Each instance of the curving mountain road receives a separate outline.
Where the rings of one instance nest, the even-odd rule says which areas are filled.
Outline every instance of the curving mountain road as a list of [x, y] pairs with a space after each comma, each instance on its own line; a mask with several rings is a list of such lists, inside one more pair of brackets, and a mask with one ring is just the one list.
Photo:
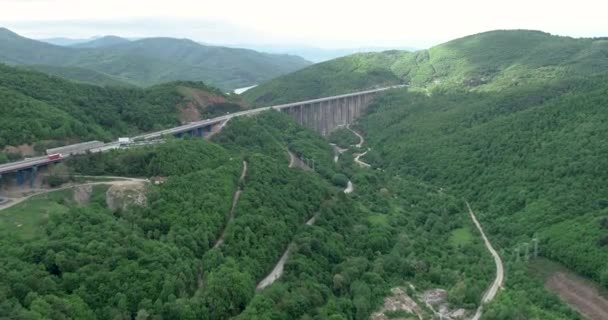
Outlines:
[[358, 153], [353, 155], [355, 155], [354, 161], [362, 167], [369, 168], [371, 165], [360, 160], [360, 158], [366, 155], [370, 150], [369, 148], [368, 150], [363, 153]]
[[359, 143], [355, 145], [354, 146], [360, 149], [365, 141], [362, 135], [361, 135], [357, 132], [353, 130], [347, 125], [346, 128], [349, 130], [359, 138]]
[[480, 305], [477, 310], [475, 314], [471, 319], [474, 320], [479, 320], [481, 316], [483, 307], [484, 304], [488, 303], [494, 299], [498, 291], [502, 286], [504, 279], [504, 269], [502, 261], [500, 257], [486, 236], [471, 207], [469, 203], [465, 201], [471, 217], [474, 223], [481, 234], [484, 241], [486, 247], [493, 257], [495, 262], [496, 268], [496, 275], [495, 279], [492, 284], [487, 290], [483, 296]]

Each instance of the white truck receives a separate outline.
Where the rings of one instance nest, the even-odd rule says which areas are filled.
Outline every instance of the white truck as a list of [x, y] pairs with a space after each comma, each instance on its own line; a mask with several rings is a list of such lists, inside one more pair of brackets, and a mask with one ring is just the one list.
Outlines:
[[118, 139], [119, 144], [122, 148], [122, 146], [127, 146], [132, 142], [130, 138], [128, 137], [122, 137]]

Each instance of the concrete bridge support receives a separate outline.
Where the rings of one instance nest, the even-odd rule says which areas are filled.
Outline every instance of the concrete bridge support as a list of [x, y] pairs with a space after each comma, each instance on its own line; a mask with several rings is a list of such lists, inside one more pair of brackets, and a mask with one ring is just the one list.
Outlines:
[[24, 175], [24, 171], [22, 170], [16, 172], [16, 177], [17, 185], [19, 186], [23, 185], [25, 179]]
[[335, 129], [352, 123], [365, 112], [375, 93], [363, 93], [359, 95], [343, 96], [339, 96], [333, 99], [327, 100], [307, 102], [302, 104], [294, 104], [280, 110], [288, 114], [300, 124], [312, 129], [325, 136], [329, 134]]

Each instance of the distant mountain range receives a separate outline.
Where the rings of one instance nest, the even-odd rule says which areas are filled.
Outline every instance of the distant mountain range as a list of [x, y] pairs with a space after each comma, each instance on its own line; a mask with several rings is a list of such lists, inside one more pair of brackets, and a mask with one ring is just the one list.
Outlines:
[[87, 41], [78, 43], [75, 43], [69, 46], [76, 48], [98, 48], [111, 46], [115, 45], [124, 44], [132, 41], [128, 39], [115, 36], [104, 36]]
[[[147, 86], [176, 80], [199, 81], [227, 90], [254, 85], [276, 77], [302, 68], [312, 63], [298, 56], [261, 53], [253, 50], [203, 45], [187, 39], [161, 38], [152, 38], [133, 41], [117, 37], [103, 37], [86, 41], [72, 41], [68, 39], [54, 39], [55, 43], [62, 43], [70, 46], [59, 46], [22, 37], [8, 29], [0, 28], [0, 62], [15, 65], [36, 66], [32, 68], [77, 81], [95, 83], [91, 81], [101, 75], [130, 85]], [[86, 70], [93, 70], [97, 76], [86, 75]], [[80, 72], [73, 72], [76, 67]]]
[[[225, 45], [231, 48], [244, 48], [266, 53], [296, 55], [302, 57], [307, 60], [317, 63], [357, 53], [368, 52], [380, 52], [390, 50], [395, 50], [416, 51], [416, 48], [404, 46], [398, 47], [361, 47], [339, 48], [323, 48], [310, 46], [296, 45], [289, 45], [255, 44], [243, 43], [241, 44]], [[84, 48], [98, 47], [118, 44], [130, 41], [142, 40], [139, 38], [126, 38], [109, 35], [110, 36], [99, 36], [86, 39], [55, 38], [45, 39], [39, 39], [41, 41], [61, 46], [79, 47]], [[209, 46], [214, 46], [214, 44], [201, 42], [202, 45]]]
[[358, 53], [375, 52], [394, 50], [416, 51], [418, 49], [411, 47], [364, 47], [342, 48], [322, 48], [307, 46], [290, 46], [264, 45], [242, 44], [237, 46], [263, 52], [279, 54], [291, 54], [300, 56], [308, 60], [316, 63], [354, 54]]

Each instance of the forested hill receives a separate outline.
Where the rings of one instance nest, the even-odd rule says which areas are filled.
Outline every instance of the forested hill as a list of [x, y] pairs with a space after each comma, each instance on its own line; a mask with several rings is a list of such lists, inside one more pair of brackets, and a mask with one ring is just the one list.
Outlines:
[[110, 46], [127, 43], [131, 41], [130, 40], [123, 38], [115, 36], [106, 36], [98, 38], [88, 41], [71, 45], [71, 47], [78, 48], [94, 48]]
[[608, 69], [608, 39], [578, 39], [556, 36], [537, 31], [518, 30], [483, 32], [482, 33], [458, 39], [424, 50], [414, 52], [398, 51], [388, 51], [380, 53], [358, 54], [318, 64], [278, 78], [248, 91], [244, 94], [245, 99], [257, 105], [278, 103], [324, 96], [397, 83], [403, 83], [422, 88], [441, 87], [460, 87], [482, 91], [493, 90], [521, 86], [574, 76], [586, 76], [605, 73]]
[[[584, 80], [563, 79], [558, 83], [507, 88], [500, 92], [474, 92], [459, 90], [433, 90], [430, 95], [406, 90], [397, 90], [379, 98], [370, 108], [371, 112], [362, 119], [362, 125], [372, 149], [366, 160], [396, 176], [413, 175], [447, 192], [467, 198], [478, 211], [478, 216], [508, 264], [508, 278], [518, 272], [517, 257], [534, 238], [539, 239], [539, 255], [561, 262], [574, 271], [592, 278], [608, 289], [608, 202], [607, 196], [608, 136], [608, 82], [606, 76]], [[491, 317], [487, 319], [549, 319], [535, 316], [534, 307], [525, 307], [529, 298], [517, 280], [507, 280], [508, 292], [500, 295], [492, 310], [511, 310], [511, 317]]]
[[[226, 90], [253, 85], [302, 68], [311, 63], [298, 56], [267, 54], [251, 50], [202, 45], [187, 39], [153, 38], [134, 41], [116, 41], [116, 39], [101, 39], [102, 44], [110, 40], [114, 41], [114, 45], [100, 45], [99, 41], [84, 48], [62, 47], [22, 37], [6, 29], [0, 28], [0, 62], [23, 65], [46, 65], [56, 67], [75, 67], [110, 75], [135, 85], [147, 86], [172, 81], [202, 81]], [[60, 74], [82, 82], [83, 78], [73, 73]]]
[[225, 95], [219, 90], [198, 82], [173, 82], [144, 89], [134, 88], [108, 88], [71, 82], [41, 73], [0, 64], [0, 133], [0, 150], [6, 146], [35, 143], [50, 143], [66, 141], [81, 141], [91, 139], [109, 140], [121, 135], [164, 128], [210, 117], [230, 111], [238, 111], [240, 107], [234, 97]]

